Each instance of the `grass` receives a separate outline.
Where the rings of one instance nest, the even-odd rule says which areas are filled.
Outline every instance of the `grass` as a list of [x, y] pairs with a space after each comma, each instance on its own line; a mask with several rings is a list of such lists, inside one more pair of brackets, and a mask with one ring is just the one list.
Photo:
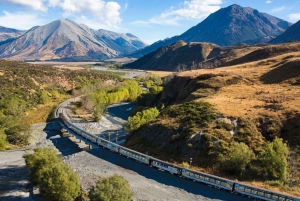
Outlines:
[[[246, 57], [243, 58], [243, 64], [220, 68], [195, 70], [178, 73], [165, 87], [158, 104], [164, 104], [166, 112], [168, 107], [177, 109], [174, 115], [164, 114], [155, 122], [144, 127], [137, 133], [133, 133], [126, 146], [144, 152], [149, 151], [150, 155], [180, 164], [193, 156], [194, 169], [214, 174], [219, 172], [215, 169], [216, 163], [213, 159], [213, 155], [206, 155], [202, 153], [212, 151], [206, 150], [198, 144], [197, 133], [202, 132], [201, 140], [206, 137], [205, 145], [211, 146], [211, 143], [218, 141], [225, 150], [226, 144], [232, 140], [245, 142], [257, 154], [267, 140], [271, 140], [275, 137], [282, 137], [292, 147], [300, 144], [300, 129], [299, 125], [300, 117], [300, 59], [299, 52], [287, 52], [277, 54], [275, 51], [272, 55], [259, 60], [247, 62]], [[185, 125], [194, 125], [194, 121], [187, 121], [181, 125], [180, 119], [183, 123], [185, 115], [194, 114], [188, 110], [183, 110], [184, 115], [180, 113], [181, 108], [177, 108], [173, 105], [182, 104], [188, 101], [202, 101], [210, 103], [213, 107], [215, 113], [226, 118], [236, 119], [238, 125], [236, 129], [225, 123], [216, 122], [205, 128], [199, 128], [192, 131], [189, 140], [178, 137], [186, 133]], [[246, 181], [246, 183], [271, 190], [289, 193], [300, 197], [299, 187], [289, 188], [281, 182], [273, 181], [266, 182], [258, 181]], [[230, 130], [236, 131], [232, 138], [229, 134]], [[241, 56], [246, 55], [240, 51]], [[229, 179], [236, 180], [233, 176]]]

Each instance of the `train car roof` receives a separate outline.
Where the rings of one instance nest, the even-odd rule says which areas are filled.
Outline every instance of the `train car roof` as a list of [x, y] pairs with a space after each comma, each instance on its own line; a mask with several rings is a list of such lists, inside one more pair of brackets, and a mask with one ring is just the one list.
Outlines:
[[295, 199], [299, 200], [300, 199], [299, 197], [291, 196], [293, 195], [283, 194], [283, 193], [270, 190], [258, 187], [253, 186], [238, 182], [234, 182], [236, 183], [243, 186], [247, 187], [252, 188], [263, 191], [278, 194], [276, 195], [281, 195], [286, 197]]
[[135, 153], [138, 154], [149, 157], [153, 158], [151, 156], [138, 152], [128, 148], [124, 147], [120, 145], [118, 145], [119, 147], [125, 150], [127, 150]]
[[232, 180], [220, 177], [206, 173], [194, 170], [193, 170], [186, 168], [181, 168], [195, 173], [200, 173], [207, 176], [215, 178], [222, 180], [230, 181], [234, 183], [238, 183], [233, 181]]
[[152, 160], [158, 161], [162, 163], [167, 164], [171, 166], [177, 167], [181, 169], [183, 168], [179, 166], [168, 162], [157, 159], [158, 158], [151, 157]]

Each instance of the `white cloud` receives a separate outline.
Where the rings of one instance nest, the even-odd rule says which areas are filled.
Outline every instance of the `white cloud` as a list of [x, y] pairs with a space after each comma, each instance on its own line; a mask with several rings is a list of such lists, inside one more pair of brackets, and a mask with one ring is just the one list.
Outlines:
[[60, 0], [48, 0], [48, 6], [51, 7], [55, 7], [59, 5], [60, 4]]
[[45, 0], [4, 0], [4, 1], [9, 3], [16, 4], [24, 6], [33, 8], [34, 10], [47, 11], [47, 7], [44, 4]]
[[279, 12], [283, 10], [287, 9], [286, 6], [282, 6], [277, 8], [272, 9], [272, 12]]
[[[113, 1], [97, 0], [0, 0], [12, 5], [16, 5], [31, 8], [35, 10], [43, 11], [47, 11], [49, 7], [56, 8], [60, 8], [64, 11], [63, 16], [68, 17], [75, 17], [83, 15], [91, 15], [97, 20], [105, 23], [111, 27], [118, 26], [122, 21], [120, 14], [121, 7], [118, 3]], [[127, 3], [125, 5], [127, 8]]]
[[267, 0], [266, 3], [267, 4], [273, 3], [272, 2], [272, 0]]
[[101, 29], [109, 30], [117, 32], [128, 32], [128, 29], [121, 27], [117, 25], [113, 26], [110, 26], [107, 24], [98, 20], [86, 17], [85, 15], [81, 15], [81, 16], [75, 18], [74, 21], [75, 21], [80, 24], [84, 24], [84, 25], [88, 26], [88, 27], [96, 30]]
[[63, 0], [59, 5], [65, 12], [65, 16], [71, 16], [78, 15], [78, 14], [82, 15], [86, 13], [90, 13], [96, 17], [98, 18], [98, 20], [104, 21], [107, 25], [111, 26], [115, 26], [121, 23], [123, 21], [120, 17], [120, 11], [121, 7], [118, 3], [114, 2], [106, 2], [102, 0], [84, 0], [86, 1], [80, 0]]
[[[1, 26], [18, 29], [21, 30], [27, 30], [35, 26], [44, 24], [46, 22], [43, 22], [39, 16], [35, 14], [21, 13], [20, 12], [16, 13], [12, 13], [5, 11], [3, 11], [3, 15], [0, 16], [0, 22]], [[22, 23], [20, 23], [20, 19], [22, 19]]]
[[147, 21], [136, 21], [132, 23], [134, 24], [158, 24], [175, 25], [179, 25], [179, 21], [183, 19], [202, 19], [206, 17], [210, 14], [220, 9], [220, 5], [222, 4], [222, 0], [185, 0], [182, 4], [180, 8], [174, 9], [173, 7], [168, 10], [165, 11], [159, 15], [152, 18]]
[[293, 14], [289, 14], [289, 18], [294, 21], [296, 21], [300, 20], [300, 13], [291, 13]]

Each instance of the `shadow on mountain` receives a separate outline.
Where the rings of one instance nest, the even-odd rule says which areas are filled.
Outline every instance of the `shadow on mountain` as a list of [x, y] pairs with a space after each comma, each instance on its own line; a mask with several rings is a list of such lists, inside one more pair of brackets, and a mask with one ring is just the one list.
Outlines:
[[283, 139], [288, 141], [290, 146], [298, 146], [300, 143], [300, 134], [299, 136], [300, 130], [300, 113], [297, 114], [286, 114], [290, 116], [289, 118], [288, 118], [282, 123], [281, 136]]
[[241, 64], [250, 62], [257, 61], [265, 59], [279, 55], [287, 53], [295, 52], [299, 51], [300, 47], [299, 44], [295, 43], [297, 44], [278, 45], [276, 46], [266, 46], [261, 49], [256, 50], [246, 55], [228, 62], [221, 66], [229, 66]]
[[295, 60], [297, 61], [290, 61], [283, 64], [279, 66], [278, 67], [274, 66], [274, 69], [268, 72], [261, 76], [260, 81], [261, 81], [265, 84], [270, 84], [281, 83], [281, 82], [295, 78], [299, 78], [297, 82], [297, 79], [294, 84], [295, 84], [300, 81], [300, 60]]

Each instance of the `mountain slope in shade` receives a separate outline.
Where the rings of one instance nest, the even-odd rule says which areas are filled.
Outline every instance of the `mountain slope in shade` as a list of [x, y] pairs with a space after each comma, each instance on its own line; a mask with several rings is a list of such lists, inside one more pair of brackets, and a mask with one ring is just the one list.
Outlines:
[[3, 41], [4, 41], [11, 38], [15, 38], [19, 36], [24, 33], [25, 33], [25, 31], [21, 31], [19, 30], [8, 28], [1, 26], [0, 27], [0, 42]]
[[68, 20], [57, 20], [46, 25], [38, 27], [35, 27], [28, 31], [23, 35], [11, 41], [10, 40], [2, 43], [0, 47], [0, 58], [8, 58], [20, 60], [38, 59], [40, 60], [63, 59], [69, 58], [74, 59], [78, 58], [82, 60], [89, 60], [93, 59], [97, 60], [127, 54], [142, 48], [145, 47], [145, 43], [136, 37], [130, 34], [121, 34], [103, 30], [93, 30], [84, 25], [79, 25], [72, 21]]
[[222, 46], [230, 46], [242, 43], [252, 44], [270, 41], [272, 39], [283, 33], [291, 24], [288, 22], [264, 13], [261, 13], [254, 9], [247, 7], [242, 7], [236, 4], [219, 10], [209, 16], [203, 21], [185, 32], [181, 35], [166, 39], [162, 41], [159, 41], [149, 46], [130, 55], [130, 56], [138, 58], [153, 51], [162, 46], [171, 44], [179, 40], [183, 40], [187, 42], [210, 42]]
[[299, 21], [290, 27], [283, 33], [274, 39], [269, 42], [271, 43], [283, 43], [293, 41], [300, 41], [300, 21]]
[[162, 47], [153, 52], [150, 53], [131, 63], [125, 64], [123, 68], [130, 68], [146, 70], [173, 71], [179, 72], [180, 71], [200, 69], [221, 67], [237, 65], [252, 62], [269, 58], [274, 58], [280, 55], [292, 53], [300, 53], [300, 42], [287, 44], [281, 45], [283, 44], [274, 45], [268, 44], [252, 45], [252, 46], [244, 44], [233, 46], [222, 47], [212, 43], [195, 42], [187, 43], [183, 41], [179, 41], [174, 44]]
[[155, 51], [150, 53], [135, 61], [131, 63], [124, 65], [125, 68], [137, 68], [145, 70], [152, 70], [173, 71], [180, 71], [193, 68], [197, 68], [197, 65], [213, 56], [212, 50], [220, 47], [212, 43], [191, 43], [187, 44], [187, 43], [183, 41], [179, 41], [175, 43], [167, 46], [161, 47]]

